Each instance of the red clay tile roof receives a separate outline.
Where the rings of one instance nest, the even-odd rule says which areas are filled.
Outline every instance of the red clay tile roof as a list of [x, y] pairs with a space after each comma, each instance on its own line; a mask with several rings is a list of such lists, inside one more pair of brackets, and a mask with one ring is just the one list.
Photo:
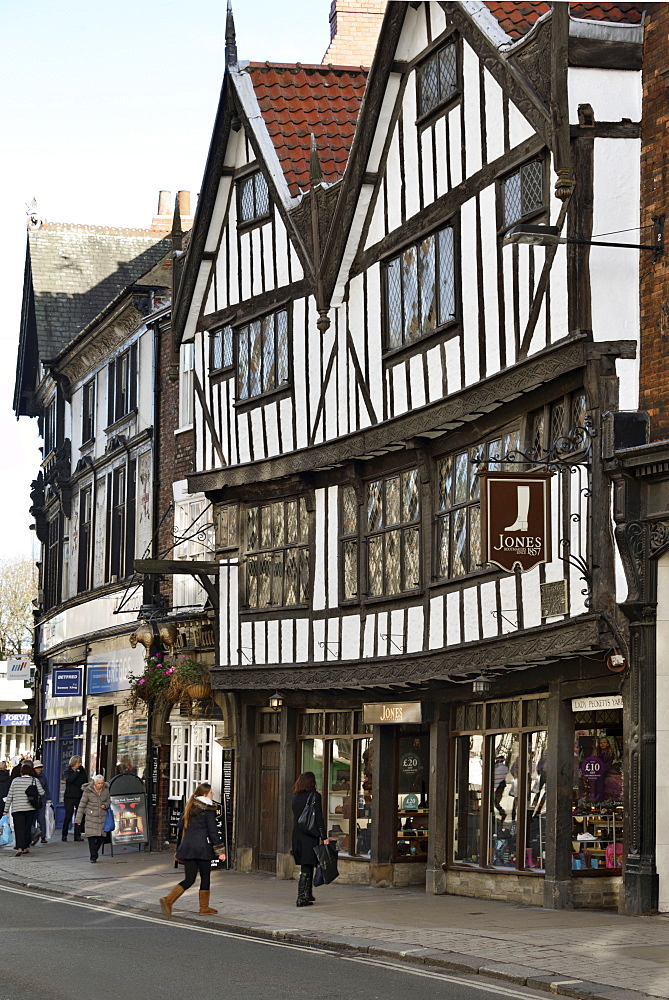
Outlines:
[[[530, 29], [539, 17], [551, 10], [551, 4], [547, 2], [511, 2], [511, 0], [485, 0], [487, 6], [499, 22], [503, 30], [515, 40], [524, 36]], [[643, 10], [647, 7], [647, 3], [588, 3], [570, 2], [571, 17], [615, 22], [637, 24], [641, 23]]]
[[327, 65], [251, 63], [248, 68], [263, 118], [274, 145], [292, 197], [309, 188], [310, 134], [315, 135], [323, 179], [327, 183], [335, 182], [343, 176], [353, 138], [367, 79], [367, 70], [361, 67], [338, 67]]

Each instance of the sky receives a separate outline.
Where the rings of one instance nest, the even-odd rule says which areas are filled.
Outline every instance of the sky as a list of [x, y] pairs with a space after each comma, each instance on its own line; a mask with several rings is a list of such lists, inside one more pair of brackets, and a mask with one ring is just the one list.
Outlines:
[[[151, 225], [160, 189], [199, 191], [223, 75], [226, 0], [131, 0], [117, 0], [112, 4], [65, 0], [0, 0], [0, 190], [3, 234], [0, 243], [0, 435], [3, 460], [0, 477], [0, 559], [27, 554], [39, 559], [39, 548], [31, 528], [29, 485], [39, 472], [37, 421], [24, 417], [17, 422], [12, 409], [26, 245], [26, 205], [35, 197], [39, 216], [50, 221], [145, 228]], [[239, 59], [319, 63], [329, 43], [329, 0], [233, 0]]]

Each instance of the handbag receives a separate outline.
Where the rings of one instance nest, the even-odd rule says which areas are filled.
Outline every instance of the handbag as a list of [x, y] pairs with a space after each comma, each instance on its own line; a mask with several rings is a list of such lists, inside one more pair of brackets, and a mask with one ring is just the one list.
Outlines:
[[320, 837], [316, 816], [316, 792], [310, 792], [305, 805], [298, 819], [297, 824], [299, 830], [311, 836]]
[[103, 833], [111, 833], [115, 828], [115, 821], [113, 809], [110, 804], [107, 809], [104, 823], [103, 828]]
[[34, 780], [25, 790], [26, 798], [33, 809], [38, 809], [40, 806], [42, 797], [39, 792], [36, 782]]
[[338, 857], [336, 848], [329, 844], [321, 844], [314, 847], [314, 853], [316, 858], [318, 869], [322, 875], [323, 883], [329, 884], [335, 880], [339, 875], [337, 863]]

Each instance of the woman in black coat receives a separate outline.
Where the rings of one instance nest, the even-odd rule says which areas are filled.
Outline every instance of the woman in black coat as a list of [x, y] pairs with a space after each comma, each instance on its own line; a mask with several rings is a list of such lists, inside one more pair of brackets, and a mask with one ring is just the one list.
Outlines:
[[211, 863], [217, 854], [220, 860], [225, 860], [226, 856], [217, 826], [211, 785], [205, 782], [197, 786], [187, 803], [179, 827], [179, 841], [177, 845], [176, 859], [184, 864], [185, 878], [165, 896], [159, 900], [164, 917], [171, 917], [173, 904], [185, 891], [193, 885], [199, 871], [200, 877], [199, 904], [199, 914], [215, 914], [219, 911], [209, 907]]
[[[321, 840], [328, 844], [322, 810], [322, 801], [320, 793], [316, 789], [316, 781], [314, 773], [309, 771], [301, 774], [295, 783], [293, 791], [292, 808], [294, 819], [292, 834], [292, 851], [296, 864], [300, 864], [300, 874], [298, 882], [298, 892], [296, 905], [299, 907], [311, 905], [315, 902], [312, 892], [313, 882], [313, 873], [316, 862], [314, 850]], [[299, 828], [298, 821], [312, 792], [315, 797], [315, 808], [316, 824], [320, 835], [314, 836]]]

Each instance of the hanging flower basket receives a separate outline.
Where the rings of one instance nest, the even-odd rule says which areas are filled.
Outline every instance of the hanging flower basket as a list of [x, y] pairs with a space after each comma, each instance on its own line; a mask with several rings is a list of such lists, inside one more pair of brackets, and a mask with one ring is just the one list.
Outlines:
[[128, 700], [131, 708], [135, 708], [141, 703], [148, 704], [160, 697], [166, 697], [175, 668], [165, 660], [161, 653], [146, 659], [143, 673], [138, 675], [129, 674], [131, 685]]
[[212, 689], [211, 684], [201, 683], [191, 684], [187, 685], [186, 690], [187, 695], [192, 699], [204, 699], [209, 697]]

